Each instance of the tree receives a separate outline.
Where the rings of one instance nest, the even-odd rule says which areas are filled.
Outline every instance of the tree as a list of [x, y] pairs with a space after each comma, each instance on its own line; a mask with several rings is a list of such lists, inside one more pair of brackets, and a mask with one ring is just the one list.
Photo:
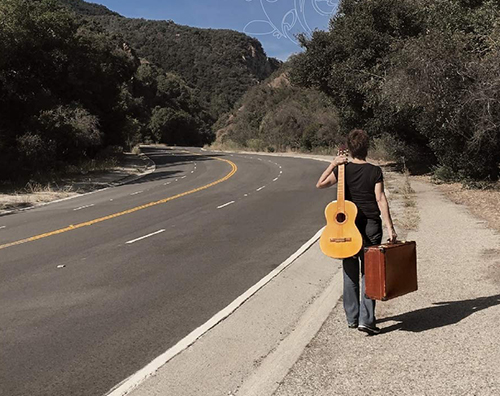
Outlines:
[[295, 58], [290, 72], [292, 82], [299, 86], [317, 88], [329, 96], [338, 108], [343, 132], [359, 127], [367, 129], [372, 136], [390, 137], [398, 155], [426, 161], [435, 161], [459, 178], [486, 179], [497, 180], [499, 172], [499, 125], [497, 116], [498, 32], [498, 21], [500, 17], [500, 2], [488, 0], [443, 0], [438, 2], [429, 0], [374, 0], [370, 1], [342, 0], [338, 12], [331, 21], [329, 32], [315, 32], [311, 38], [301, 37], [300, 41], [306, 51]]

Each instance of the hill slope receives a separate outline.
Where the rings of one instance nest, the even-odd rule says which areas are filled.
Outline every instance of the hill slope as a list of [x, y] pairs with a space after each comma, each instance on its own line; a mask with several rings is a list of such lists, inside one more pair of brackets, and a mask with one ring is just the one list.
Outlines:
[[291, 85], [288, 74], [291, 67], [290, 63], [285, 63], [282, 67], [263, 83], [249, 90], [232, 112], [221, 116], [214, 126], [216, 137], [215, 148], [249, 148], [253, 150], [283, 151], [288, 149], [305, 151], [316, 150], [329, 150], [342, 140], [339, 131], [339, 115], [326, 95], [316, 90], [295, 87]]
[[167, 71], [177, 73], [193, 87], [198, 89], [200, 98], [214, 119], [231, 109], [249, 88], [270, 76], [279, 66], [281, 62], [275, 59], [267, 57], [259, 41], [239, 32], [228, 30], [202, 29], [179, 25], [171, 21], [157, 21], [126, 18], [113, 13], [104, 7], [78, 0], [59, 0], [71, 7], [75, 12], [87, 16], [97, 22], [108, 32], [120, 35], [134, 48], [140, 57], [158, 65]]

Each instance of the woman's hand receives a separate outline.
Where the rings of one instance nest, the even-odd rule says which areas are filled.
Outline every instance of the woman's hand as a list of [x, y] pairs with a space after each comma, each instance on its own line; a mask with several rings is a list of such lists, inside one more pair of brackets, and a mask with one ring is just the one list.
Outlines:
[[333, 161], [332, 160], [332, 164], [335, 168], [336, 167], [340, 165], [344, 164], [348, 162], [348, 158], [346, 156], [342, 155], [335, 157]]
[[387, 229], [389, 238], [388, 239], [390, 243], [392, 243], [396, 242], [397, 238], [397, 234], [394, 228], [395, 227], [390, 227]]

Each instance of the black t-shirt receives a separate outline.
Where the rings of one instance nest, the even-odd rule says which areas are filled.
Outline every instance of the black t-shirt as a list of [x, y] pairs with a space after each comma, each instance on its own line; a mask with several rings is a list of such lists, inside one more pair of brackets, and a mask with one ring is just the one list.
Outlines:
[[[375, 184], [383, 181], [383, 174], [380, 167], [367, 163], [359, 164], [350, 162], [345, 165], [345, 199], [353, 202], [358, 207], [358, 217], [364, 217], [370, 219], [380, 219], [380, 211], [376, 200], [375, 191]], [[338, 180], [338, 167], [336, 167], [333, 172]]]

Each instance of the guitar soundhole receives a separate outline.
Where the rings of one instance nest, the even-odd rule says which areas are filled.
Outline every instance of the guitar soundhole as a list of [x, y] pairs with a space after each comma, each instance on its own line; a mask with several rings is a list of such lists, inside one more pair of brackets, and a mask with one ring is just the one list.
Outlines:
[[337, 213], [336, 217], [336, 221], [339, 223], [344, 223], [346, 221], [346, 217], [345, 213]]

